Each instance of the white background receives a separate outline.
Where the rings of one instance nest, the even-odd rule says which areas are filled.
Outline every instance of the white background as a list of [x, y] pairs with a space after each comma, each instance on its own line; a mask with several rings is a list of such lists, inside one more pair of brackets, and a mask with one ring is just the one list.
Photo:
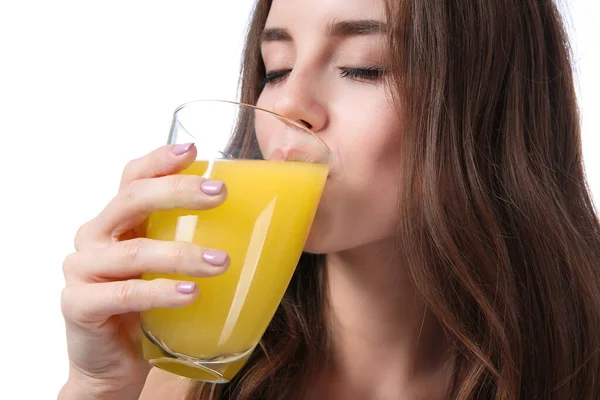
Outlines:
[[[198, 98], [235, 98], [242, 39], [252, 0], [216, 1], [148, 1], [1, 0], [0, 6], [0, 197], [2, 201], [0, 265], [5, 272], [0, 280], [2, 365], [0, 399], [54, 399], [67, 376], [67, 359], [59, 297], [63, 285], [62, 260], [72, 249], [72, 240], [78, 226], [95, 215], [114, 195], [122, 167], [129, 159], [140, 156], [165, 142], [173, 109], [181, 103]], [[600, 2], [593, 0], [568, 0], [568, 24], [573, 36], [582, 112], [584, 155], [590, 183], [596, 202], [600, 202], [600, 148], [598, 94]]]

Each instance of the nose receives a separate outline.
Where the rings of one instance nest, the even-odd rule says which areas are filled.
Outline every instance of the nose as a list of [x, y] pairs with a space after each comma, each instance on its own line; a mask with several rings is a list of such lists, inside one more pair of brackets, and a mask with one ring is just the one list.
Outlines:
[[273, 111], [285, 117], [301, 124], [312, 130], [316, 133], [324, 129], [328, 121], [327, 111], [323, 103], [319, 101], [319, 91], [317, 87], [317, 82], [306, 73], [300, 74], [295, 74], [292, 72], [286, 81], [280, 85], [282, 85], [280, 96], [278, 96], [273, 107]]

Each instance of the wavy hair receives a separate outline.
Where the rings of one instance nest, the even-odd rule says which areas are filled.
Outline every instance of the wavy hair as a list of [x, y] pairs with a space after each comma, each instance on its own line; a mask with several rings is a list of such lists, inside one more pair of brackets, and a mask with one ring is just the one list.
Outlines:
[[[597, 399], [600, 393], [600, 224], [587, 187], [582, 158], [579, 118], [568, 39], [559, 10], [552, 0], [389, 0], [387, 8], [391, 87], [400, 120], [405, 121], [401, 154], [404, 191], [399, 206], [398, 249], [405, 255], [413, 284], [450, 337], [457, 355], [453, 386], [448, 399], [538, 399], [542, 400]], [[187, 400], [230, 399], [292, 399], [301, 397], [310, 375], [326, 365], [330, 338], [325, 317], [327, 281], [322, 267], [324, 256], [305, 254], [267, 331], [248, 363], [230, 383], [222, 385], [194, 383]], [[256, 104], [265, 73], [259, 40], [272, 0], [258, 0], [250, 21], [242, 65], [241, 101]], [[247, 155], [256, 151], [256, 141], [251, 125], [239, 131], [234, 141]]]

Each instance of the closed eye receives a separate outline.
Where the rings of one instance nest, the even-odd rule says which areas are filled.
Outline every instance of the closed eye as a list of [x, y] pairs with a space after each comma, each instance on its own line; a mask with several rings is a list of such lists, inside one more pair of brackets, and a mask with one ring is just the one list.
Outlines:
[[[377, 67], [369, 67], [355, 68], [343, 67], [338, 69], [341, 77], [356, 80], [371, 81], [375, 81], [381, 78], [384, 73], [384, 69]], [[292, 70], [290, 69], [281, 69], [283, 70], [268, 71], [262, 82], [262, 87], [263, 87], [269, 84], [275, 84], [283, 80]]]
[[373, 81], [378, 80], [382, 76], [384, 72], [382, 68], [376, 67], [367, 67], [363, 68], [340, 68], [340, 76], [353, 79], [360, 80], [364, 80]]
[[267, 72], [265, 78], [264, 78], [262, 83], [262, 87], [266, 86], [267, 84], [271, 84], [276, 83], [284, 78], [291, 72], [291, 69], [286, 69], [282, 70], [278, 70]]

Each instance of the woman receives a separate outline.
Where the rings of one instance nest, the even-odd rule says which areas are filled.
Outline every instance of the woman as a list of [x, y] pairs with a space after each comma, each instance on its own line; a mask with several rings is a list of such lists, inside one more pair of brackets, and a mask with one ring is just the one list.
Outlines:
[[[100, 215], [80, 228], [75, 241], [77, 252], [67, 257], [64, 267], [67, 283], [62, 296], [72, 371], [60, 398], [135, 399], [511, 399], [597, 399], [600, 393], [600, 225], [587, 190], [581, 155], [580, 128], [566, 35], [556, 5], [550, 0], [439, 1], [426, 0], [259, 0], [250, 26], [242, 71], [242, 101], [271, 109], [311, 127], [333, 150], [335, 161], [306, 250], [278, 312], [250, 361], [231, 383], [223, 385], [192, 383], [153, 369], [142, 360], [135, 339], [139, 311], [155, 307], [181, 307], [193, 301], [198, 293], [193, 284], [163, 280], [146, 282], [135, 279], [144, 271], [179, 272], [194, 276], [213, 276], [224, 272], [229, 259], [221, 252], [207, 254], [193, 245], [139, 240], [141, 223], [151, 210], [180, 207], [205, 209], [217, 206], [226, 199], [226, 182], [204, 182], [198, 177], [171, 176], [195, 160], [194, 145], [161, 148], [125, 167], [120, 192]], [[252, 131], [239, 138], [252, 151]]]

